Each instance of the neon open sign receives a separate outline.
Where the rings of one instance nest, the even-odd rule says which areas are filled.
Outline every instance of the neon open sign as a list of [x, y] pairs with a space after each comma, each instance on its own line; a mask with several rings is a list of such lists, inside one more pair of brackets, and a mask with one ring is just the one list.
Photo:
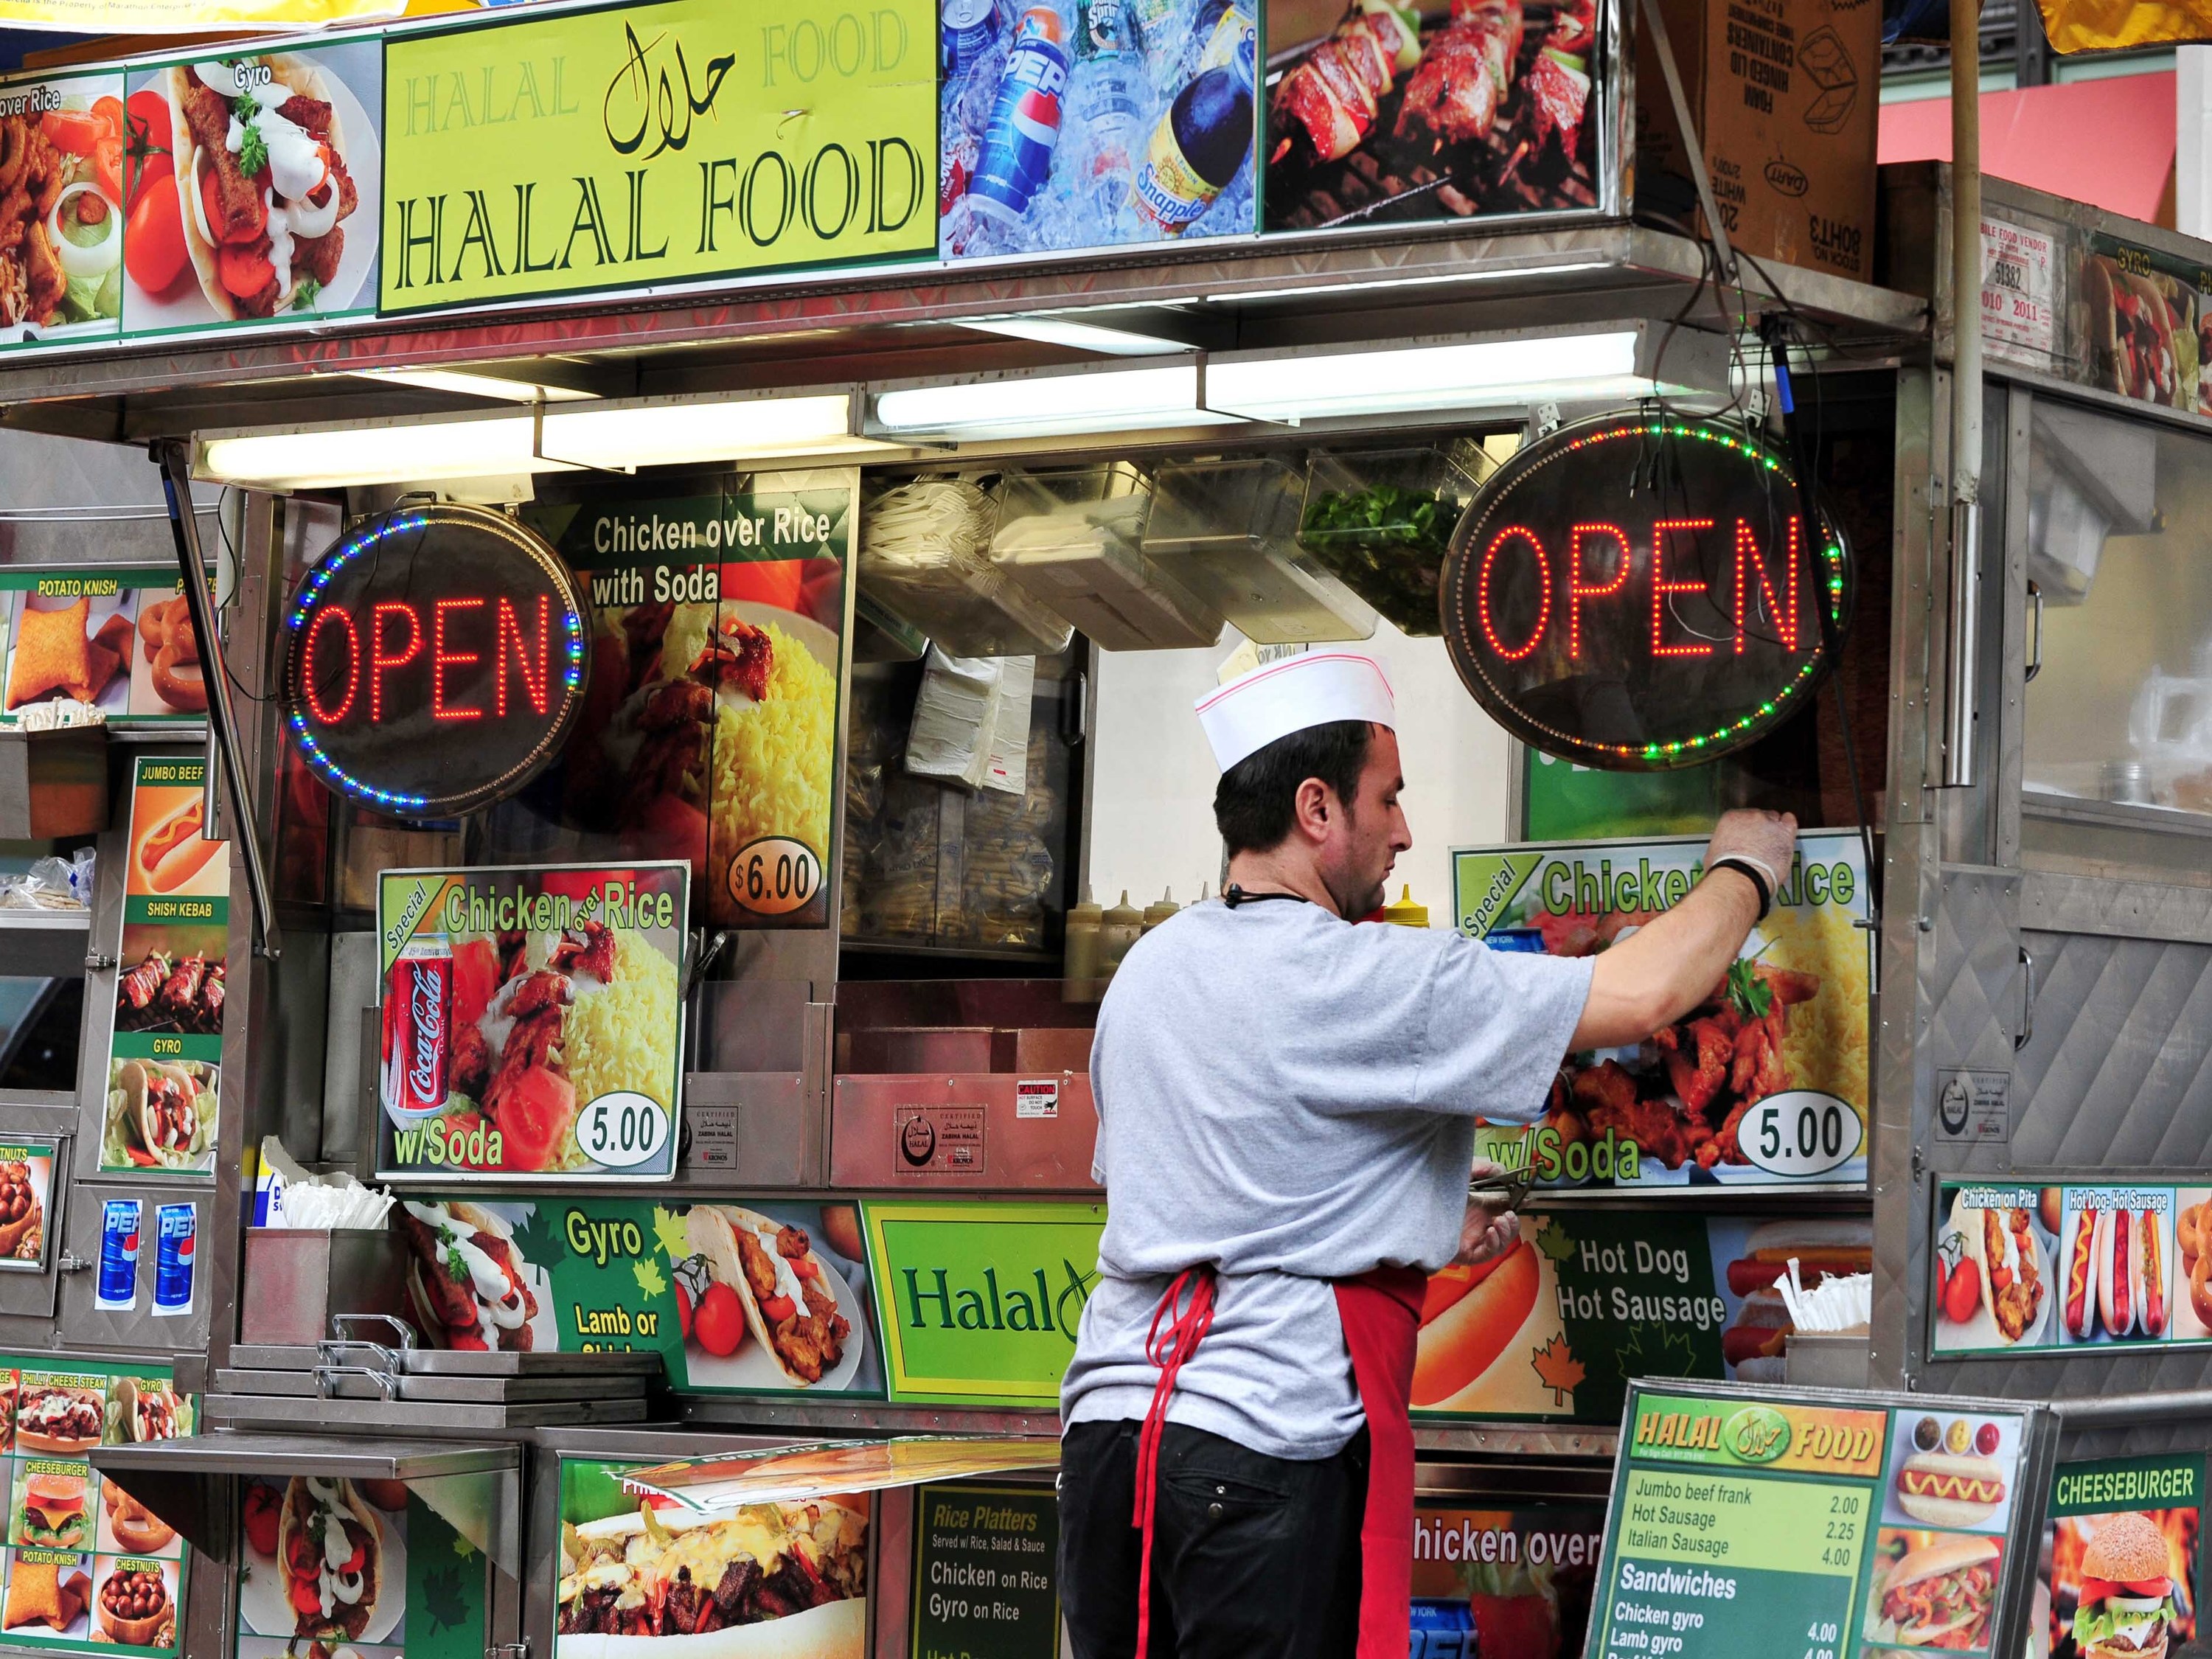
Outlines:
[[584, 597], [571, 571], [546, 542], [501, 514], [461, 505], [409, 507], [367, 520], [337, 540], [301, 580], [285, 613], [283, 712], [289, 735], [311, 768], [332, 787], [382, 812], [415, 819], [446, 817], [476, 810], [520, 790], [559, 750], [579, 710], [586, 675], [589, 629]]
[[[1641, 415], [1609, 416], [1564, 427], [1525, 447], [1487, 482], [1463, 514], [1444, 567], [1440, 596], [1444, 634], [1454, 664], [1473, 696], [1517, 738], [1559, 757], [1609, 770], [1652, 770], [1708, 762], [1754, 740], [1797, 713], [1830, 669], [1852, 608], [1853, 565], [1838, 531], [1824, 518], [1813, 547], [1790, 465], [1740, 426], [1713, 420]], [[1826, 605], [1833, 627], [1824, 631], [1819, 605]]]

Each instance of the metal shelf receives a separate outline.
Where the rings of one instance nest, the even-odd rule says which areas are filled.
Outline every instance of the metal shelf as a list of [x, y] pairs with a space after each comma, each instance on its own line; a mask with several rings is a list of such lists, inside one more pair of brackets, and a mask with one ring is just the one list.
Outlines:
[[73, 978], [85, 975], [91, 918], [90, 910], [58, 911], [0, 909], [0, 972], [14, 977]]

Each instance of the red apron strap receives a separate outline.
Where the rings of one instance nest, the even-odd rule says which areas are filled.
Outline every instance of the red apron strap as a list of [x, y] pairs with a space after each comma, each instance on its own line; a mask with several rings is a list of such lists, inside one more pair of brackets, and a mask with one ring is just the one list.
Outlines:
[[1357, 1659], [1404, 1659], [1409, 1639], [1414, 1482], [1414, 1450], [1408, 1405], [1426, 1277], [1419, 1268], [1386, 1267], [1334, 1285], [1340, 1316], [1370, 1431], [1370, 1466], [1361, 1536], [1362, 1584]]
[[[1149, 1603], [1158, 1456], [1168, 1407], [1182, 1366], [1192, 1357], [1211, 1325], [1214, 1314], [1216, 1278], [1212, 1265], [1201, 1263], [1178, 1274], [1169, 1285], [1153, 1316], [1146, 1342], [1146, 1358], [1162, 1371], [1139, 1435], [1134, 1485], [1133, 1525], [1141, 1532], [1140, 1565], [1134, 1659], [1146, 1659], [1149, 1630]], [[1190, 1289], [1189, 1303], [1178, 1310], [1186, 1285]], [[1411, 1352], [1409, 1345], [1406, 1378], [1410, 1388]]]

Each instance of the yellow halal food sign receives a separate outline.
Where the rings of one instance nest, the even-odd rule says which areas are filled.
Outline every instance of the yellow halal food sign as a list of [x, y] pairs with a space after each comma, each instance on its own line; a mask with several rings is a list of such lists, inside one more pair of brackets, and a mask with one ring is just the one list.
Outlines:
[[391, 39], [386, 55], [381, 301], [384, 312], [703, 279], [750, 270], [929, 252], [935, 247], [935, 10], [927, 0], [848, 0], [826, 5], [788, 0], [672, 0]]

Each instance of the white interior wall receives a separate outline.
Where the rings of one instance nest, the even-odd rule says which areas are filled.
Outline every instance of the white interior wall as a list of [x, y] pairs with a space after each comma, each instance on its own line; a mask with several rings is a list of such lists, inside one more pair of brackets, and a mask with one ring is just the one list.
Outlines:
[[[1233, 630], [1215, 647], [1190, 651], [1101, 653], [1091, 789], [1091, 885], [1101, 904], [1113, 904], [1125, 887], [1139, 907], [1171, 887], [1178, 903], [1194, 897], [1201, 883], [1218, 884], [1222, 856], [1211, 812], [1217, 772], [1192, 708], [1237, 641]], [[1383, 622], [1373, 640], [1358, 646], [1382, 663], [1394, 686], [1407, 787], [1403, 799], [1415, 844], [1393, 876], [1392, 898], [1404, 882], [1431, 910], [1433, 925], [1446, 925], [1449, 905], [1448, 848], [1505, 838], [1509, 794], [1506, 736], [1464, 690], [1439, 639], [1408, 639]]]

